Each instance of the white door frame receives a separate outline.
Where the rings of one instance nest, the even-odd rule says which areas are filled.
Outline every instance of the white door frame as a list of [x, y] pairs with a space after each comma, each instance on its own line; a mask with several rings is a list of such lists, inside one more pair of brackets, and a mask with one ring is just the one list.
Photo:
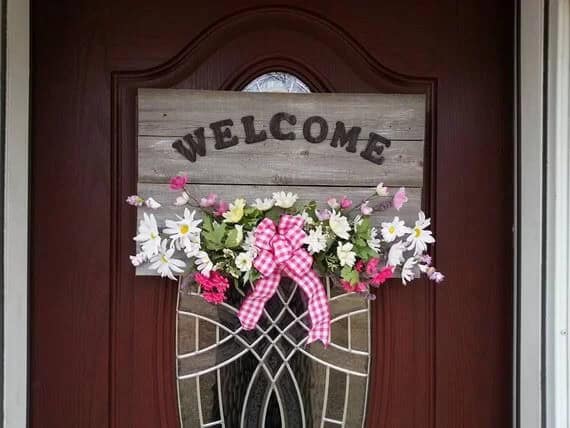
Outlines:
[[[517, 4], [516, 65], [516, 174], [514, 179], [517, 204], [514, 216], [516, 239], [515, 273], [514, 390], [514, 428], [568, 428], [568, 298], [570, 230], [568, 224], [570, 194], [569, 149], [569, 100], [570, 0], [519, 0]], [[4, 225], [4, 345], [3, 426], [10, 428], [23, 427], [27, 425], [28, 299], [28, 181], [30, 37], [29, 0], [3, 0], [6, 5], [5, 158]]]
[[514, 426], [518, 428], [568, 428], [568, 364], [568, 333], [570, 242], [570, 229], [568, 225], [570, 209], [569, 133], [570, 17], [570, 0], [520, 0], [517, 17], [516, 106], [516, 200], [515, 224], [516, 238], [515, 276], [515, 297]]
[[28, 0], [6, 0], [6, 28], [4, 33], [6, 38], [5, 121], [4, 208], [4, 246], [3, 250], [4, 276], [4, 355], [3, 362], [4, 378], [3, 393], [4, 401], [3, 405], [4, 427], [25, 427], [27, 422], [27, 398], [28, 314], [28, 179], [29, 175], [28, 162], [29, 115], [30, 29], [29, 25], [30, 17]]

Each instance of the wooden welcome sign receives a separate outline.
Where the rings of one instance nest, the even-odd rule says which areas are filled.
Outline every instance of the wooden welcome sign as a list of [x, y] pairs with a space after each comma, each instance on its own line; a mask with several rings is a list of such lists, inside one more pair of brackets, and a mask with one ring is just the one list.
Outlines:
[[[379, 182], [393, 188], [406, 187], [409, 201], [400, 212], [390, 209], [382, 212], [375, 222], [396, 215], [411, 222], [416, 218], [421, 202], [425, 129], [425, 99], [424, 95], [396, 94], [306, 94], [254, 93], [173, 89], [139, 89], [138, 97], [138, 194], [143, 197], [152, 195], [163, 207], [152, 211], [160, 224], [183, 211], [172, 204], [177, 195], [168, 189], [170, 176], [189, 174], [191, 193], [198, 198], [212, 192], [229, 202], [240, 195], [251, 201], [257, 198], [270, 197], [273, 192], [283, 190], [298, 193], [300, 202], [311, 200], [321, 201], [345, 195], [356, 201], [368, 197]], [[142, 268], [137, 268], [137, 275], [150, 273]], [[138, 208], [140, 217], [147, 208]]]

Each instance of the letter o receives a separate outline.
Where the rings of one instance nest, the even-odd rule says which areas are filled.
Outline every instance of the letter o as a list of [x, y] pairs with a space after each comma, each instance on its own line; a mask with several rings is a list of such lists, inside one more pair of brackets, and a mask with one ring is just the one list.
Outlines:
[[[328, 134], [328, 125], [325, 119], [319, 116], [311, 116], [304, 122], [303, 131], [304, 138], [309, 142], [314, 144], [318, 144], [325, 140]], [[311, 131], [312, 126], [315, 122], [319, 125], [320, 129], [318, 136], [314, 137], [312, 136]]]

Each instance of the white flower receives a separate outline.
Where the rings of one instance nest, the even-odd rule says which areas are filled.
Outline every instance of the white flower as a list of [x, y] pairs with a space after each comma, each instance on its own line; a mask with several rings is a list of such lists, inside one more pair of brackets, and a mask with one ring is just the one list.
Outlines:
[[323, 233], [321, 224], [313, 230], [311, 230], [305, 240], [305, 244], [307, 244], [309, 253], [314, 254], [323, 251], [326, 247], [326, 235]]
[[243, 253], [239, 253], [235, 259], [235, 264], [238, 269], [243, 272], [247, 272], [247, 271], [251, 270], [253, 261], [250, 253], [246, 252], [241, 252]]
[[405, 262], [402, 268], [401, 276], [402, 280], [402, 283], [405, 285], [409, 282], [413, 280], [415, 277], [415, 269], [417, 264], [417, 260], [416, 257], [409, 257]]
[[380, 240], [377, 236], [378, 230], [374, 227], [372, 227], [370, 232], [370, 236], [368, 240], [367, 241], [367, 245], [373, 250], [377, 252], [379, 251], [380, 247]]
[[273, 197], [276, 206], [283, 208], [290, 208], [294, 205], [298, 198], [298, 195], [290, 192], [286, 192], [280, 191], [282, 192], [277, 192], [273, 193]]
[[178, 206], [182, 206], [187, 204], [188, 203], [190, 198], [187, 192], [182, 192], [181, 196], [177, 197], [175, 202], [174, 205]]
[[415, 227], [411, 231], [410, 235], [408, 236], [407, 241], [409, 244], [407, 249], [414, 249], [414, 254], [419, 255], [423, 253], [427, 250], [427, 245], [435, 242], [434, 238], [431, 231], [424, 229], [429, 226], [431, 222], [429, 218], [427, 220], [424, 213], [421, 210], [418, 215], [419, 219], [415, 223]]
[[356, 260], [356, 254], [352, 250], [354, 245], [350, 243], [341, 244], [340, 242], [337, 247], [337, 255], [339, 259], [341, 266], [348, 266], [352, 267]]
[[147, 258], [143, 252], [139, 252], [141, 253], [138, 253], [134, 256], [129, 256], [132, 264], [134, 267], [138, 267], [139, 266], [147, 261]]
[[205, 276], [209, 277], [210, 273], [213, 269], [213, 264], [207, 253], [203, 251], [199, 251], [196, 255], [195, 263], [198, 270], [201, 273]]
[[313, 218], [304, 210], [304, 211], [300, 214], [304, 221], [304, 224], [311, 225], [312, 225], [315, 223]]
[[387, 196], [389, 195], [388, 188], [384, 186], [382, 182], [378, 184], [376, 188], [376, 192], [378, 195], [379, 196]]
[[261, 211], [266, 211], [272, 208], [274, 204], [275, 203], [273, 199], [268, 198], [262, 199], [257, 198], [252, 206], [257, 209]]
[[350, 226], [347, 218], [336, 212], [332, 212], [329, 219], [329, 225], [331, 229], [336, 235], [342, 239], [349, 239]]
[[252, 259], [254, 259], [257, 257], [258, 251], [257, 247], [255, 245], [255, 228], [254, 230], [247, 232], [246, 236], [241, 246], [242, 249], [250, 254]]
[[196, 257], [196, 256], [201, 249], [201, 247], [200, 242], [190, 242], [190, 244], [184, 247], [184, 251], [187, 258], [191, 258]]
[[404, 260], [403, 254], [406, 249], [404, 242], [400, 241], [391, 246], [388, 254], [387, 265], [396, 267], [401, 264]]
[[176, 249], [167, 247], [167, 240], [163, 240], [160, 249], [159, 254], [155, 256], [151, 259], [151, 263], [150, 268], [157, 271], [162, 277], [167, 277], [175, 281], [174, 273], [182, 273], [186, 263], [180, 260], [172, 258], [175, 250]]
[[353, 220], [354, 229], [356, 232], [356, 230], [361, 223], [362, 223], [363, 219], [362, 215], [359, 214], [355, 216]]
[[144, 217], [140, 222], [138, 229], [138, 234], [133, 239], [141, 244], [141, 248], [145, 256], [149, 258], [158, 254], [161, 243], [161, 239], [158, 230], [156, 220], [153, 214], [149, 216], [147, 213], [143, 213]]
[[396, 215], [392, 222], [383, 222], [381, 231], [383, 239], [387, 242], [392, 242], [397, 238], [401, 237], [405, 234], [410, 232], [409, 228], [405, 226], [405, 221], [401, 220]]
[[189, 209], [185, 208], [184, 213], [184, 217], [177, 216], [179, 221], [165, 220], [166, 227], [164, 233], [168, 234], [178, 249], [189, 247], [191, 243], [196, 242], [195, 236], [200, 234], [201, 230], [198, 226], [203, 220], [194, 220], [195, 212], [190, 213]]
[[161, 207], [161, 204], [159, 203], [151, 197], [145, 201], [145, 205], [150, 208], [153, 209], [157, 209]]

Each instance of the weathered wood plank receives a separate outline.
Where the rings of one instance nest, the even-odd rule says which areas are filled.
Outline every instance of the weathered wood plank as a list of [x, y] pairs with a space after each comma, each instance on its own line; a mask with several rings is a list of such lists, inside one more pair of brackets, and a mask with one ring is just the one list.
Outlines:
[[[153, 196], [164, 207], [152, 211], [161, 226], [167, 218], [183, 213], [183, 208], [174, 206], [173, 202], [180, 192], [170, 192], [167, 182], [173, 175], [188, 174], [192, 183], [190, 190], [197, 199], [212, 192], [227, 201], [243, 196], [251, 203], [255, 198], [270, 197], [274, 191], [290, 191], [298, 194], [301, 202], [316, 200], [323, 209], [329, 197], [347, 196], [357, 202], [372, 195], [378, 181], [394, 187], [404, 186], [408, 187], [409, 203], [399, 212], [392, 208], [374, 216], [373, 221], [378, 224], [397, 215], [409, 222], [415, 219], [420, 208], [423, 177], [425, 98], [421, 95], [345, 94], [278, 94], [156, 89], [140, 89], [139, 93], [138, 194], [143, 197]], [[195, 162], [191, 162], [172, 147], [172, 143], [186, 134], [193, 134], [197, 127], [204, 127], [204, 156], [194, 153]], [[337, 121], [342, 121], [347, 129], [355, 126], [363, 128], [349, 153], [345, 147], [331, 147], [331, 141]], [[215, 149], [215, 135], [208, 125], [226, 119], [232, 119], [231, 135], [238, 137], [239, 143], [222, 149]], [[327, 137], [318, 143], [310, 143], [311, 137], [303, 134], [303, 123], [310, 116], [322, 116], [328, 125]], [[297, 138], [291, 140], [277, 140], [269, 130], [271, 118], [278, 112], [285, 112], [296, 116], [297, 123], [280, 122], [283, 133], [294, 132]], [[391, 141], [381, 141], [383, 162], [379, 165], [359, 155], [366, 149], [370, 132], [374, 132]], [[245, 116], [254, 116], [255, 132], [265, 130], [268, 139], [251, 144], [245, 144], [245, 131], [241, 119]], [[143, 267], [136, 270], [138, 275], [156, 274]], [[152, 210], [142, 208], [138, 210], [139, 219], [143, 212]]]
[[[339, 198], [345, 195], [356, 202], [368, 197], [374, 192], [374, 188], [368, 187], [359, 188], [349, 187], [328, 188], [323, 187], [270, 186], [205, 185], [192, 185], [188, 187], [192, 195], [198, 199], [212, 192], [217, 194], [224, 200], [229, 201], [242, 196], [250, 203], [256, 198], [271, 197], [272, 192], [279, 191], [290, 191], [298, 194], [301, 202], [316, 200], [321, 208], [326, 208], [326, 201], [330, 196]], [[166, 184], [146, 184], [139, 184], [138, 194], [143, 197], [151, 196], [164, 206], [157, 210], [145, 208], [138, 209], [138, 221], [142, 218], [143, 212], [152, 213], [156, 217], [159, 227], [163, 227], [165, 219], [176, 219], [176, 214], [182, 215], [184, 208], [172, 205], [179, 193], [171, 191]], [[390, 220], [396, 215], [405, 220], [407, 224], [413, 224], [421, 205], [421, 188], [408, 188], [407, 192], [409, 200], [399, 212], [392, 208], [377, 214], [372, 217], [375, 224], [379, 225], [382, 221]], [[157, 275], [144, 266], [136, 269], [137, 275]], [[390, 188], [391, 193], [395, 192], [396, 188]]]
[[284, 125], [284, 132], [294, 131], [298, 140], [302, 138], [302, 127], [306, 118], [316, 115], [322, 116], [328, 123], [330, 139], [336, 122], [341, 120], [347, 127], [358, 126], [362, 128], [360, 139], [367, 139], [370, 132], [376, 132], [391, 140], [424, 140], [425, 132], [425, 95], [407, 94], [293, 94], [249, 93], [226, 91], [204, 91], [173, 89], [139, 89], [138, 95], [139, 111], [139, 135], [169, 137], [183, 135], [203, 126], [207, 137], [212, 137], [212, 132], [209, 127], [210, 123], [225, 119], [233, 119], [232, 134], [237, 136], [243, 144], [244, 132], [240, 117], [254, 115], [256, 130], [267, 129], [272, 116], [280, 111], [293, 114], [298, 118], [295, 125]]
[[366, 142], [357, 142], [357, 153], [351, 153], [340, 147], [331, 147], [329, 143], [311, 144], [302, 139], [284, 142], [271, 139], [252, 145], [241, 144], [224, 150], [215, 150], [213, 140], [209, 139], [206, 143], [206, 156], [197, 158], [193, 164], [171, 147], [173, 140], [156, 137], [139, 137], [139, 182], [156, 183], [166, 183], [172, 176], [188, 172], [193, 182], [200, 183], [313, 185], [356, 186], [372, 186], [382, 181], [391, 186], [421, 187], [423, 180], [423, 141], [393, 141], [391, 147], [385, 149], [383, 155], [385, 160], [381, 166], [362, 158], [358, 153], [365, 148]]

